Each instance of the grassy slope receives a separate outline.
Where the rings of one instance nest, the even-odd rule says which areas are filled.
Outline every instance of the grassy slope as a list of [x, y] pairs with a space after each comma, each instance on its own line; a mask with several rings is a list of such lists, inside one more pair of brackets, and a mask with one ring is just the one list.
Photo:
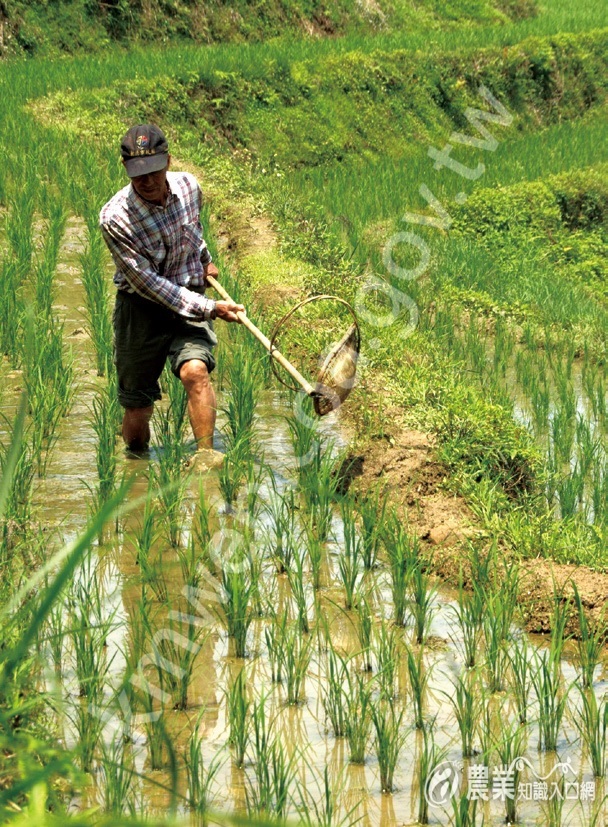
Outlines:
[[194, 41], [202, 43], [263, 41], [290, 31], [300, 35], [333, 36], [350, 32], [388, 31], [394, 28], [419, 32], [465, 25], [498, 24], [535, 15], [535, 0], [452, 0], [440, 3], [436, 0], [397, 2], [393, 0], [359, 3], [348, 0], [334, 0], [330, 3], [319, 0], [268, 0], [254, 5], [246, 0], [183, 3], [166, 0], [103, 3], [96, 0], [60, 0], [50, 3], [45, 0], [13, 0], [0, 3], [0, 22], [5, 22], [4, 48], [7, 53], [49, 54], [100, 51], [115, 42], [131, 45], [135, 42], [166, 43], [170, 40]]
[[[284, 229], [289, 255], [309, 261], [308, 289], [332, 287], [342, 294], [354, 293], [364, 260], [344, 261], [339, 245], [315, 210], [304, 208], [297, 192], [283, 186], [282, 176], [300, 168], [330, 171], [338, 158], [366, 159], [388, 154], [381, 162], [407, 165], [426, 143], [463, 128], [462, 111], [473, 102], [478, 84], [484, 81], [516, 115], [513, 156], [517, 156], [517, 141], [537, 142], [541, 154], [545, 145], [535, 131], [540, 127], [566, 130], [564, 120], [601, 110], [606, 96], [606, 30], [583, 34], [530, 39], [511, 48], [466, 51], [444, 55], [441, 61], [403, 50], [320, 56], [317, 61], [277, 60], [260, 66], [253, 61], [223, 72], [212, 62], [197, 72], [119, 83], [108, 88], [54, 96], [35, 109], [48, 122], [61, 120], [79, 136], [119, 135], [129, 119], [156, 119], [169, 129], [180, 153], [212, 169], [218, 155], [236, 155], [243, 170], [254, 170], [243, 186], [267, 194]], [[579, 332], [584, 339], [591, 316], [598, 354], [602, 346], [605, 315], [597, 315], [593, 296], [587, 301], [585, 273], [594, 279], [600, 296], [603, 274], [600, 251], [605, 213], [605, 177], [601, 171], [582, 180], [566, 176], [549, 184], [514, 185], [510, 191], [478, 190], [469, 204], [454, 211], [456, 222], [453, 235], [462, 241], [447, 245], [449, 267], [415, 296], [424, 308], [435, 294], [492, 312], [526, 315], [535, 308], [562, 310], [560, 322], [572, 322], [570, 307], [561, 300], [574, 296], [582, 310]], [[529, 492], [542, 477], [540, 460], [525, 431], [513, 424], [511, 410], [466, 380], [467, 366], [445, 353], [425, 318], [407, 346], [412, 358], [404, 364], [390, 328], [379, 336], [380, 348], [368, 357], [390, 399], [406, 406], [417, 422], [443, 435], [444, 459], [456, 474], [468, 470], [513, 491], [514, 481]], [[542, 510], [529, 503], [527, 507], [535, 538], [516, 537], [527, 554], [548, 553], [572, 560], [572, 544], [578, 545], [578, 559], [603, 564], [590, 548], [596, 541], [571, 525], [556, 543], [554, 531], [538, 532], [533, 512], [542, 520]], [[521, 256], [513, 236], [538, 236], [538, 230], [554, 235], [550, 247], [552, 259], [529, 280], [540, 298], [545, 282], [555, 301], [546, 305], [525, 294], [526, 284], [504, 265], [509, 256], [516, 266]], [[364, 431], [382, 433], [384, 426], [364, 412]], [[451, 417], [458, 416], [466, 409], [466, 424], [460, 417], [460, 435], [455, 442]], [[553, 266], [559, 266], [562, 276], [551, 289]], [[363, 255], [369, 257], [374, 238], [362, 244]], [[567, 234], [579, 233], [574, 254]], [[268, 262], [260, 262], [260, 271], [247, 274], [255, 282]], [[577, 258], [585, 263], [586, 273], [576, 271]], [[541, 244], [534, 261], [547, 257]], [[467, 282], [466, 273], [480, 275], [474, 283]], [[477, 264], [472, 268], [472, 236]], [[359, 181], [353, 176], [353, 198]]]

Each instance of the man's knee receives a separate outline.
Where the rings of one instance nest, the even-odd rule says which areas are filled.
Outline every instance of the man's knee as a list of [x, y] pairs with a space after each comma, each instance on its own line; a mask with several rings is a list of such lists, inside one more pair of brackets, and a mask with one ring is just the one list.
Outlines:
[[187, 392], [193, 390], [205, 388], [210, 383], [208, 368], [203, 360], [193, 359], [183, 363], [180, 368], [180, 378]]

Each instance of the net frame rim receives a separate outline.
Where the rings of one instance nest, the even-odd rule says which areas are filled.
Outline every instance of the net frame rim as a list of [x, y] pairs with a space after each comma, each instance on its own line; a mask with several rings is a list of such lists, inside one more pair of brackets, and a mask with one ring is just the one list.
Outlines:
[[[295, 313], [305, 305], [316, 301], [329, 300], [337, 302], [346, 307], [350, 314], [352, 319], [356, 334], [357, 346], [357, 353], [360, 349], [361, 335], [359, 323], [353, 307], [345, 299], [329, 294], [320, 294], [305, 298], [299, 302], [279, 319], [274, 328], [270, 338], [269, 349], [268, 349], [272, 372], [277, 380], [287, 388], [292, 391], [298, 391], [302, 389], [298, 386], [289, 384], [279, 373], [276, 366], [276, 361], [272, 356], [273, 350], [279, 350], [274, 344], [280, 330], [291, 317]], [[310, 397], [323, 396], [323, 394], [313, 390]]]

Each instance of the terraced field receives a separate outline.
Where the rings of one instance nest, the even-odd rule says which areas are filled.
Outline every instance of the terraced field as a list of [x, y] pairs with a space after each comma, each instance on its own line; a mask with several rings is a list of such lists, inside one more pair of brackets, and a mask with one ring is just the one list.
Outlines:
[[[153, 2], [131, 8], [71, 2], [0, 7], [0, 138], [0, 406], [0, 559], [3, 570], [0, 711], [2, 819], [19, 824], [216, 823], [593, 825], [606, 825], [608, 478], [606, 378], [608, 162], [606, 147], [607, 11], [597, 2], [405, 4], [251, 4], [167, 5], [164, 34]], [[125, 183], [117, 146], [128, 125], [158, 122], [169, 136], [174, 166], [196, 173], [206, 195], [202, 223], [222, 282], [266, 331], [300, 298], [329, 291], [353, 303], [363, 332], [357, 385], [344, 406], [319, 422], [301, 395], [282, 391], [262, 350], [243, 328], [219, 324], [217, 448], [226, 455], [221, 470], [194, 471], [185, 393], [167, 370], [148, 457], [134, 459], [123, 453], [112, 351], [113, 268], [98, 227], [99, 208]], [[281, 347], [308, 375], [344, 327], [344, 318], [319, 303], [282, 334]]]

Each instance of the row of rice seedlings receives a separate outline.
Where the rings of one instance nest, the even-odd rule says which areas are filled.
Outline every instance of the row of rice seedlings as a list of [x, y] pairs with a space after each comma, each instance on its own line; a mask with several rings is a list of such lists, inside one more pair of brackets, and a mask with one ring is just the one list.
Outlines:
[[97, 372], [99, 376], [109, 375], [112, 369], [113, 336], [109, 293], [105, 265], [105, 244], [97, 226], [93, 230], [89, 227], [87, 231], [87, 246], [85, 252], [81, 254], [80, 259], [82, 281], [85, 291], [85, 300], [87, 324], [89, 333], [95, 350]]

